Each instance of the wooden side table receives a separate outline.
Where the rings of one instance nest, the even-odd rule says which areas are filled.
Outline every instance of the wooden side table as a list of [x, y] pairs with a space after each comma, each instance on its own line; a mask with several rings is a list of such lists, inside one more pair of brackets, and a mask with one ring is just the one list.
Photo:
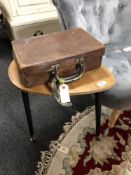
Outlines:
[[[77, 95], [90, 94], [94, 93], [95, 95], [96, 123], [96, 138], [99, 139], [100, 128], [101, 110], [100, 92], [107, 90], [114, 86], [116, 82], [115, 83], [115, 79], [111, 72], [103, 65], [100, 66], [102, 67], [97, 68], [97, 69], [86, 72], [84, 76], [78, 81], [71, 84], [69, 84], [70, 91], [70, 95]], [[12, 61], [9, 67], [8, 72], [9, 77], [14, 86], [15, 86], [22, 91], [21, 92], [25, 109], [27, 119], [30, 135], [30, 139], [31, 141], [35, 140], [33, 127], [32, 118], [30, 107], [29, 98], [28, 93], [36, 93], [44, 95], [52, 95], [52, 94], [49, 88], [45, 85], [36, 86], [31, 88], [27, 88], [22, 85], [20, 81], [18, 72], [17, 67], [15, 61]]]

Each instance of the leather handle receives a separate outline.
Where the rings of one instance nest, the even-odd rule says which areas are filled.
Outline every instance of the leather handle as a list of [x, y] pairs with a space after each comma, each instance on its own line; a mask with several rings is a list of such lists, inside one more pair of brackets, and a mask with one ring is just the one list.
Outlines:
[[54, 69], [54, 73], [56, 80], [60, 83], [67, 83], [65, 84], [71, 83], [78, 80], [84, 75], [85, 71], [85, 63], [84, 58], [78, 58], [80, 59], [76, 59], [76, 73], [75, 74], [65, 78], [61, 77], [59, 77], [58, 73], [59, 75], [58, 71], [57, 67], [59, 66], [55, 65], [57, 66], [54, 66], [55, 71]]
[[68, 107], [66, 106], [72, 106], [72, 103], [71, 102], [69, 103], [62, 104], [60, 98], [59, 90], [58, 88], [60, 84], [65, 83], [65, 84], [73, 82], [78, 80], [84, 75], [85, 69], [85, 65], [84, 58], [81, 58], [77, 60], [76, 65], [76, 73], [74, 75], [64, 78], [60, 78], [58, 75], [57, 65], [55, 71], [53, 72], [54, 74], [54, 78], [52, 79], [51, 86], [52, 92], [55, 98], [60, 105]]

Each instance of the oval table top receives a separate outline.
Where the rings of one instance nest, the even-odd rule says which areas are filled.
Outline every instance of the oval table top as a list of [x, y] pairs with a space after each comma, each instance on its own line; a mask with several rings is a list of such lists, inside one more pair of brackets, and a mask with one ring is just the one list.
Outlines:
[[[100, 92], [107, 90], [114, 86], [116, 82], [114, 77], [112, 73], [110, 72], [108, 68], [103, 65], [102, 64], [99, 68], [89, 71], [87, 71], [81, 79], [73, 83], [69, 84], [70, 94], [71, 95], [78, 95], [89, 94], [93, 93]], [[14, 60], [13, 60], [10, 65], [8, 71], [9, 78], [10, 80], [13, 84], [15, 86], [21, 90], [30, 93], [36, 93], [46, 95], [52, 95], [52, 93], [50, 87], [44, 84], [44, 85], [35, 86], [30, 88], [23, 86], [20, 80], [18, 71], [17, 66]]]

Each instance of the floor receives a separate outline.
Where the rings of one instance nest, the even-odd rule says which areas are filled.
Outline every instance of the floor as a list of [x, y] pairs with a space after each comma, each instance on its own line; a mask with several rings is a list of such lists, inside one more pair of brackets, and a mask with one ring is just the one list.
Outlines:
[[[76, 112], [71, 108], [64, 108], [58, 105], [53, 97], [47, 97], [35, 94], [30, 94], [30, 100], [33, 119], [35, 133], [36, 139], [36, 143], [31, 143], [29, 140], [29, 136], [27, 124], [20, 91], [13, 86], [10, 81], [8, 77], [8, 67], [12, 59], [11, 45], [9, 41], [4, 39], [0, 38], [0, 175], [33, 175], [36, 169], [37, 162], [40, 160], [40, 151], [43, 150], [48, 149], [48, 146], [51, 140], [56, 140], [62, 131], [62, 127], [65, 122], [70, 121], [70, 117]], [[84, 110], [85, 107], [93, 104], [93, 99], [89, 96], [77, 96], [72, 98], [72, 100], [78, 110], [80, 111]]]

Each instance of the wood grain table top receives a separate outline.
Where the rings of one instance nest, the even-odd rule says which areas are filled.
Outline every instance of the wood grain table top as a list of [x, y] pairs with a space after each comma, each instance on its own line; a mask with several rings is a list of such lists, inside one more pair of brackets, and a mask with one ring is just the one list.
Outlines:
[[[116, 82], [114, 77], [112, 73], [110, 72], [108, 68], [103, 65], [102, 64], [99, 68], [89, 71], [87, 71], [81, 79], [73, 83], [69, 84], [70, 94], [71, 95], [78, 95], [89, 94], [93, 93], [100, 92], [107, 90], [114, 86]], [[35, 86], [30, 88], [26, 88], [26, 87], [22, 85], [20, 80], [18, 70], [15, 61], [12, 61], [9, 67], [8, 72], [8, 73], [10, 80], [13, 84], [15, 86], [19, 89], [26, 92], [32, 93], [36, 93], [46, 95], [52, 95], [52, 93], [49, 85], [43, 85]]]

